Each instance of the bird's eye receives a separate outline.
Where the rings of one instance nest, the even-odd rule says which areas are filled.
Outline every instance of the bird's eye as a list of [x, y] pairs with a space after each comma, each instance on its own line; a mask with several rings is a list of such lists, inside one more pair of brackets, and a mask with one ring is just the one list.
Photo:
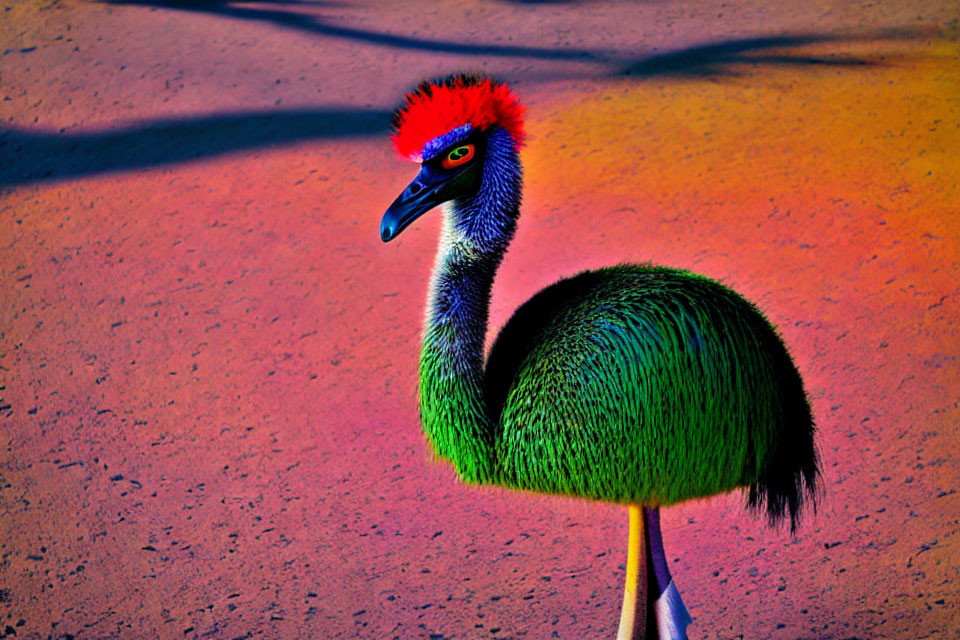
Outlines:
[[450, 169], [464, 164], [473, 158], [475, 151], [475, 147], [471, 144], [467, 144], [456, 147], [447, 153], [443, 158], [441, 163], [444, 169]]

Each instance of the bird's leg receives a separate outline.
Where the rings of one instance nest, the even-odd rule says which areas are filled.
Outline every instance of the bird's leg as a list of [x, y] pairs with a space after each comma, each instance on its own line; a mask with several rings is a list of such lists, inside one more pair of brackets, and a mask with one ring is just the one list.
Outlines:
[[669, 572], [663, 546], [660, 524], [659, 507], [643, 508], [643, 516], [646, 526], [646, 557], [649, 577], [648, 618], [652, 623], [655, 630], [646, 640], [687, 640], [685, 629], [692, 622]]
[[648, 635], [649, 622], [648, 617], [648, 584], [647, 539], [644, 514], [641, 506], [629, 505], [629, 525], [628, 548], [624, 597], [617, 640], [656, 640], [655, 636]]

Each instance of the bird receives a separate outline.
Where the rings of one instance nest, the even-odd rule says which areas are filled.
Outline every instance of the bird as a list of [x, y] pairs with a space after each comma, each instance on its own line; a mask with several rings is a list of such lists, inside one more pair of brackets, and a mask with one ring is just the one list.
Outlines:
[[422, 82], [407, 94], [391, 119], [391, 139], [398, 154], [420, 166], [417, 175], [382, 215], [380, 239], [388, 243], [422, 215], [439, 206], [443, 212], [439, 246], [430, 282], [419, 364], [419, 405], [421, 427], [437, 458], [449, 461], [463, 482], [618, 503], [627, 507], [629, 524], [625, 588], [617, 639], [684, 640], [691, 619], [667, 567], [660, 524], [660, 508], [741, 488], [748, 509], [763, 515], [774, 528], [788, 520], [793, 533], [809, 504], [815, 510], [821, 473], [810, 404], [800, 375], [776, 329], [753, 304], [720, 282], [682, 269], [650, 264], [620, 263], [567, 277], [543, 289], [515, 311], [484, 354], [492, 284], [517, 227], [522, 195], [521, 149], [525, 144], [525, 109], [509, 84], [484, 75], [462, 73]]

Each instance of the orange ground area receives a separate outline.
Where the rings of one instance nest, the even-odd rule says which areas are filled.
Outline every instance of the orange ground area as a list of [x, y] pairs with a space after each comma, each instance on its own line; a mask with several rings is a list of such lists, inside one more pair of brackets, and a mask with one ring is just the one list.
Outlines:
[[960, 222], [960, 11], [952, 2], [817, 3], [623, 2], [167, 2], [13, 2], [0, 3], [0, 274], [0, 638], [37, 639], [176, 638], [610, 638], [615, 635], [624, 573], [627, 510], [619, 506], [460, 485], [449, 467], [434, 463], [418, 429], [415, 364], [425, 295], [437, 237], [438, 215], [426, 216], [388, 246], [377, 237], [381, 213], [416, 171], [393, 154], [387, 136], [389, 113], [405, 90], [427, 75], [479, 68], [510, 81], [529, 108], [525, 204], [520, 229], [494, 287], [493, 328], [534, 292], [565, 274], [614, 262], [648, 260], [692, 269], [719, 279], [755, 301], [779, 327], [805, 378], [817, 421], [826, 492], [819, 510], [792, 539], [744, 513], [737, 494], [665, 508], [662, 523], [671, 569], [692, 614], [691, 639], [960, 639]]

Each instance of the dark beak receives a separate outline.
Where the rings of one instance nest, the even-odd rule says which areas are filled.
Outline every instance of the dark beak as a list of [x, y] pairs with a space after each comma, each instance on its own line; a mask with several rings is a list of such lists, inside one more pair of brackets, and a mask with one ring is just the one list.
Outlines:
[[453, 195], [449, 193], [450, 189], [446, 188], [457, 175], [439, 171], [427, 166], [422, 166], [420, 172], [388, 209], [382, 219], [380, 231], [383, 242], [388, 242], [394, 238], [414, 220], [435, 207], [451, 199]]

